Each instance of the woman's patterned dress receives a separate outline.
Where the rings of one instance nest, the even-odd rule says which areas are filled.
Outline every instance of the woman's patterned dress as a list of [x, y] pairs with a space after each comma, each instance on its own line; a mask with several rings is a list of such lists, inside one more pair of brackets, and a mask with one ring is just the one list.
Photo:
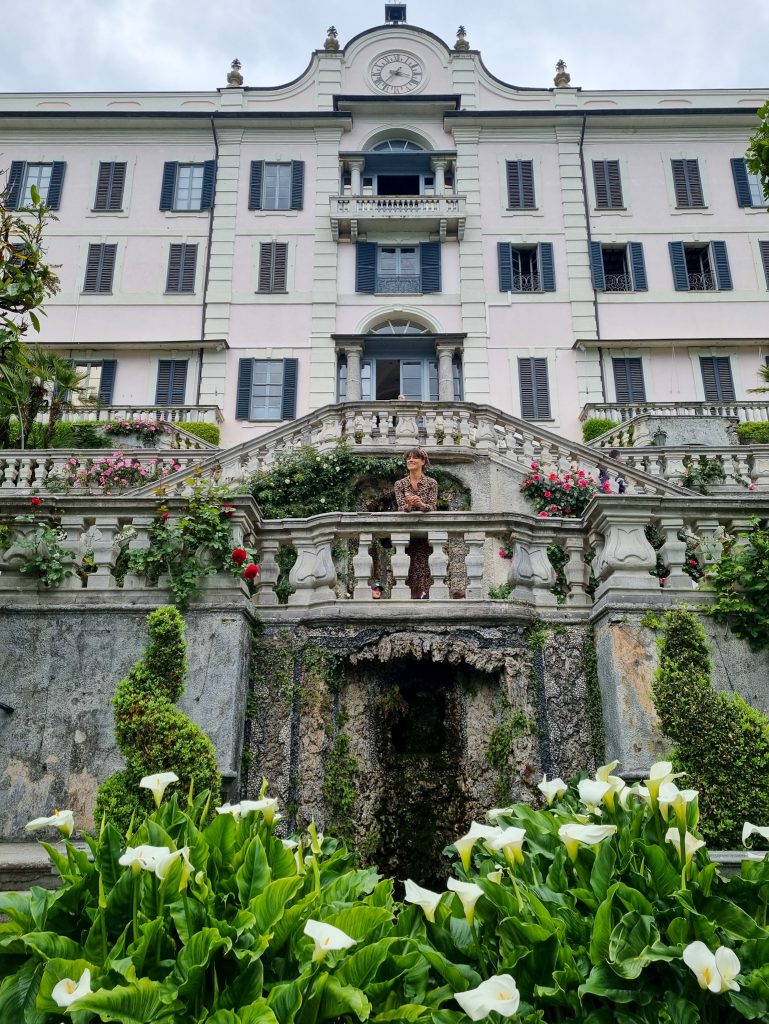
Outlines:
[[[429, 564], [429, 545], [426, 538], [413, 538], [406, 550], [410, 557], [409, 573], [405, 582], [411, 588], [412, 596], [419, 597], [423, 594], [429, 594], [431, 579]], [[438, 483], [432, 478], [423, 475], [416, 488], [412, 487], [408, 476], [397, 481], [394, 488], [397, 510], [403, 512], [408, 511], [405, 500], [407, 494], [413, 494], [419, 497], [426, 506], [428, 511], [437, 511]]]

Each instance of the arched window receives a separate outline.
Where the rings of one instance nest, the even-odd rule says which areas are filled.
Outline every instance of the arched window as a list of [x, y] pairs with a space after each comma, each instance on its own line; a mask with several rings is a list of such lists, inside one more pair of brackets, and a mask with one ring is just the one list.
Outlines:
[[425, 148], [410, 140], [404, 139], [389, 139], [379, 143], [372, 147], [372, 152], [423, 152]]
[[368, 333], [374, 335], [423, 335], [431, 333], [428, 328], [421, 324], [412, 320], [406, 319], [389, 319], [376, 325]]

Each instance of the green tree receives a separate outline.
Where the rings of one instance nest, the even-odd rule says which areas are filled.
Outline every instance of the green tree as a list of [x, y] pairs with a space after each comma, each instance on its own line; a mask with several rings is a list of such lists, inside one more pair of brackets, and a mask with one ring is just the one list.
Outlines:
[[749, 170], [759, 176], [765, 195], [769, 201], [769, 100], [757, 111], [760, 122], [752, 136], [746, 154], [746, 163]]

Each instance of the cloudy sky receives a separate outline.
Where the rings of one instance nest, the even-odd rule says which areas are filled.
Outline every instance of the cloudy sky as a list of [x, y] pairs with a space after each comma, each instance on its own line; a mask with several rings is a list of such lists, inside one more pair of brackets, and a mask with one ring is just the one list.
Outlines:
[[[312, 50], [321, 46], [329, 23], [337, 27], [341, 44], [357, 33], [383, 21], [384, 4], [378, 0], [214, 0], [14, 0], [2, 0], [3, 22], [18, 45], [3, 45], [0, 91], [206, 90], [223, 84], [230, 61], [235, 55], [241, 59], [247, 85], [278, 85], [295, 77], [305, 68]], [[480, 50], [489, 71], [511, 84], [550, 86], [556, 59], [566, 59], [574, 85], [590, 88], [766, 87], [769, 97], [769, 69], [766, 63], [769, 22], [769, 0], [743, 0], [738, 9], [720, 0], [647, 0], [638, 4], [621, 0], [409, 0], [408, 22], [431, 30], [452, 44], [458, 24], [465, 24], [471, 46]]]

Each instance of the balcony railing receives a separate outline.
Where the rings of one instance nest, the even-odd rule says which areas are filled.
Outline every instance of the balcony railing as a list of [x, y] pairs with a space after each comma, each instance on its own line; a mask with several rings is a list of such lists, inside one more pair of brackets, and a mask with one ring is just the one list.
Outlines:
[[408, 222], [409, 229], [437, 232], [443, 242], [449, 236], [463, 239], [466, 215], [464, 196], [421, 196], [330, 196], [330, 213], [333, 239], [350, 238], [353, 242], [363, 233], [386, 223], [399, 222]]
[[387, 294], [406, 294], [421, 293], [422, 289], [422, 281], [420, 275], [408, 277], [404, 276], [381, 276], [377, 275], [376, 280], [375, 289], [376, 293]]
[[769, 421], [769, 401], [763, 400], [748, 401], [716, 402], [701, 402], [697, 401], [625, 403], [587, 403], [583, 408], [579, 418], [583, 421], [593, 417], [609, 419], [619, 424], [641, 415], [656, 416], [705, 416], [737, 418], [740, 422]]
[[633, 286], [632, 277], [627, 274], [605, 274], [605, 290], [609, 292], [629, 292], [633, 290]]
[[189, 422], [222, 423], [224, 418], [221, 409], [215, 405], [180, 405], [176, 406], [160, 405], [128, 405], [112, 404], [108, 405], [91, 406], [83, 405], [74, 407], [63, 413], [62, 419], [66, 421], [80, 421], [101, 422], [119, 419], [149, 418], [182, 424]]
[[709, 273], [688, 273], [689, 290], [694, 291], [705, 291], [716, 290], [716, 282], [714, 276]]
[[513, 291], [520, 292], [537, 292], [541, 290], [541, 283], [539, 275], [535, 273], [523, 275], [513, 275]]

